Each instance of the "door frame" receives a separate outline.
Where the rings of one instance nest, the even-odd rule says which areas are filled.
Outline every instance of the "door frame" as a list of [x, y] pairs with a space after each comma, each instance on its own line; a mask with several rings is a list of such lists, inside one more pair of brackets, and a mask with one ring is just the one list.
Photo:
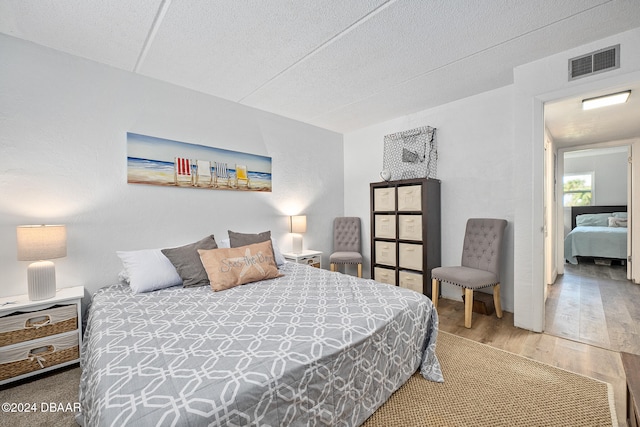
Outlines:
[[[526, 298], [530, 297], [528, 313], [531, 317], [527, 320], [527, 314], [514, 313], [514, 324], [540, 333], [544, 330], [545, 316], [545, 280], [544, 259], [545, 255], [544, 246], [544, 175], [545, 171], [544, 162], [544, 103], [551, 102], [599, 90], [603, 90], [640, 81], [640, 71], [617, 75], [601, 79], [561, 88], [544, 93], [532, 94], [531, 98], [524, 96], [517, 99], [522, 102], [529, 99], [530, 117], [532, 128], [532, 183], [531, 239], [530, 278], [530, 292], [527, 296], [526, 285], [514, 288], [515, 299], [514, 304], [516, 309], [526, 307]], [[632, 263], [632, 277], [635, 283], [640, 283], [640, 262]], [[637, 231], [632, 234], [631, 240], [632, 248], [640, 248], [640, 238]], [[632, 209], [635, 201], [640, 207], [640, 188], [634, 188], [632, 198]], [[634, 210], [629, 222], [640, 224], [640, 208]], [[640, 179], [640, 167], [635, 167], [633, 179]], [[634, 142], [635, 152], [640, 153], [640, 143]], [[520, 232], [516, 231], [516, 239], [521, 235], [524, 231]], [[521, 116], [516, 119], [523, 119], [527, 116]], [[527, 110], [520, 107], [523, 113]], [[516, 265], [516, 273], [520, 266]]]

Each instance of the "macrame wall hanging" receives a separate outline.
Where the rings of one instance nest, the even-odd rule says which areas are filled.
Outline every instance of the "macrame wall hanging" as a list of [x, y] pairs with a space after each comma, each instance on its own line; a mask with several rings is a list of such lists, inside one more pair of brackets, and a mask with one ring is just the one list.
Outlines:
[[384, 142], [383, 171], [380, 176], [387, 181], [415, 178], [436, 178], [437, 172], [437, 162], [438, 156], [437, 151], [436, 128], [427, 126], [418, 128], [384, 136]]

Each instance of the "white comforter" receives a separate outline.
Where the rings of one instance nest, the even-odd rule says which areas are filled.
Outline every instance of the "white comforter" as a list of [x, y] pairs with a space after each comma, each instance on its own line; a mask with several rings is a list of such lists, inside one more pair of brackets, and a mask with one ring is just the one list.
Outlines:
[[620, 259], [626, 259], [627, 255], [627, 228], [623, 227], [583, 226], [577, 226], [565, 237], [565, 257], [571, 264], [578, 264], [576, 256], [596, 257]]

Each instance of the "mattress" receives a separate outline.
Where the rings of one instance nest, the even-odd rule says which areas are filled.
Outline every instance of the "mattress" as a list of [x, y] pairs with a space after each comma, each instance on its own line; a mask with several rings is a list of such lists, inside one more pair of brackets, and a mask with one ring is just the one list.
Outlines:
[[565, 237], [565, 259], [573, 264], [577, 264], [577, 256], [626, 259], [627, 255], [627, 227], [585, 226], [577, 226]]
[[90, 307], [81, 356], [80, 413], [77, 420], [85, 426], [236, 425], [287, 426], [331, 425], [356, 426], [363, 422], [418, 369], [430, 381], [443, 381], [435, 350], [438, 322], [437, 313], [426, 296], [410, 290], [298, 264], [286, 262], [281, 268], [282, 277], [215, 292], [208, 287], [192, 288], [175, 287], [143, 294], [134, 294], [127, 285], [119, 284], [100, 289], [94, 296]]

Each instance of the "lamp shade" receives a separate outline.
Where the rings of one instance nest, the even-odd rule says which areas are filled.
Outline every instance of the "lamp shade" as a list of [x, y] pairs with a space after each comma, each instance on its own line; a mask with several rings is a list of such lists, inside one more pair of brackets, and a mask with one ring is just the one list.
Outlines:
[[17, 227], [17, 257], [19, 261], [31, 261], [46, 260], [64, 257], [67, 255], [66, 240], [66, 227], [63, 225], [26, 225]]
[[290, 225], [290, 232], [293, 233], [305, 233], [307, 228], [306, 216], [304, 215], [299, 215], [297, 216], [291, 216], [290, 219], [291, 220]]

